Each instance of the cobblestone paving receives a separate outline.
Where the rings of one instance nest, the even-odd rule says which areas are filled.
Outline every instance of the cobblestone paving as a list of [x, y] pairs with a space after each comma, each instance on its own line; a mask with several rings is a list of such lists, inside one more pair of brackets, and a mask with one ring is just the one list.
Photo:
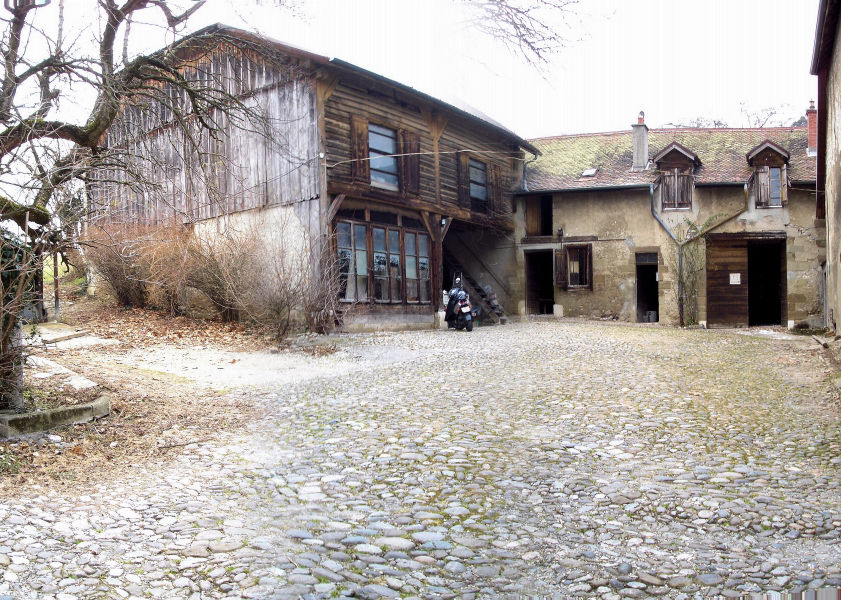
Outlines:
[[329, 598], [334, 597], [509, 598], [533, 595], [617, 598], [737, 596], [749, 592], [841, 586], [841, 412], [823, 378], [827, 366], [814, 342], [773, 340], [730, 332], [689, 331], [607, 324], [544, 322], [478, 329], [472, 333], [426, 332], [350, 337], [341, 342], [351, 354], [393, 354], [403, 360], [253, 395], [268, 413], [247, 435], [223, 437], [222, 443], [189, 446], [175, 464], [161, 465], [121, 483], [104, 483], [81, 498], [48, 494], [0, 506], [0, 562], [5, 568], [0, 593], [17, 598]]

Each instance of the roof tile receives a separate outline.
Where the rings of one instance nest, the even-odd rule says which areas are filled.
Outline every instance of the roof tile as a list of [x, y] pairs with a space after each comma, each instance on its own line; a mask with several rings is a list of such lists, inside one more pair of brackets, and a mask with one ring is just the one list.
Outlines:
[[[654, 165], [644, 171], [632, 171], [632, 131], [557, 136], [530, 140], [542, 153], [535, 162], [529, 164], [527, 172], [527, 187], [532, 192], [642, 185], [653, 183], [659, 174]], [[670, 143], [676, 142], [697, 154], [702, 164], [695, 169], [695, 184], [721, 184], [746, 183], [753, 172], [746, 159], [746, 153], [767, 139], [790, 151], [789, 176], [791, 181], [811, 182], [816, 180], [816, 158], [807, 155], [807, 127], [781, 127], [776, 128], [697, 128], [651, 129], [649, 133], [649, 156], [655, 156]], [[581, 177], [582, 171], [597, 167], [595, 177]]]

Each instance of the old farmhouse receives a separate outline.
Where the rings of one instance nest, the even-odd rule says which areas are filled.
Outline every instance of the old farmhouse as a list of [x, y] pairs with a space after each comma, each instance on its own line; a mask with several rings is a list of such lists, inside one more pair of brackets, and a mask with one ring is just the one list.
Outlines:
[[824, 226], [814, 215], [815, 150], [808, 132], [815, 132], [815, 110], [808, 110], [808, 127], [745, 129], [648, 129], [642, 112], [630, 131], [550, 137], [532, 141], [542, 155], [529, 165], [523, 191], [518, 195], [515, 232], [524, 281], [521, 305], [528, 314], [560, 312], [572, 316], [612, 317], [627, 321], [696, 322], [713, 326], [822, 324]]
[[108, 219], [132, 223], [185, 224], [198, 234], [257, 223], [266, 236], [284, 228], [286, 243], [312, 249], [314, 241], [329, 243], [339, 271], [346, 329], [433, 327], [441, 304], [441, 292], [458, 272], [487, 321], [500, 322], [507, 315], [555, 314], [708, 325], [823, 324], [824, 225], [815, 215], [815, 110], [808, 111], [808, 127], [752, 129], [649, 129], [641, 116], [631, 131], [551, 137], [527, 141], [476, 111], [445, 102], [345, 62], [307, 52], [240, 30], [216, 24], [180, 40], [173, 53], [186, 78], [211, 77], [249, 106], [260, 108], [268, 134], [220, 116], [221, 137], [197, 131], [195, 139], [184, 140], [167, 108], [128, 106], [104, 145], [157, 159], [149, 178], [160, 182], [156, 192], [121, 182], [122, 164], [105, 171], [91, 190]]
[[[432, 327], [444, 288], [449, 286], [455, 272], [474, 273], [486, 282], [484, 289], [473, 277], [471, 291], [479, 303], [492, 292], [505, 307], [515, 295], [507, 282], [516, 280], [512, 221], [513, 191], [520, 186], [524, 151], [535, 153], [533, 145], [478, 112], [449, 104], [338, 59], [316, 55], [233, 28], [216, 25], [190, 35], [175, 46], [185, 77], [210, 76], [264, 112], [268, 135], [252, 126], [229, 122], [221, 114], [222, 135], [215, 138], [202, 131], [198, 149], [191, 147], [178, 131], [171, 111], [128, 106], [117, 129], [106, 142], [110, 147], [130, 147], [133, 155], [155, 154], [159, 159], [149, 177], [162, 183], [154, 194], [132, 185], [119, 185], [121, 166], [103, 174], [93, 190], [109, 219], [143, 223], [184, 223], [199, 231], [258, 222], [268, 236], [273, 228], [286, 228], [286, 239], [332, 239], [342, 276], [341, 296], [350, 310], [344, 317], [345, 328]], [[138, 130], [150, 133], [137, 139], [123, 132]]]

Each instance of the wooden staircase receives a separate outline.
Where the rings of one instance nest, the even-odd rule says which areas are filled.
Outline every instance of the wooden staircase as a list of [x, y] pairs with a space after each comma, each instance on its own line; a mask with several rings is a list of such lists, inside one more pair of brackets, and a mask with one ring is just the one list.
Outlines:
[[463, 266], [453, 253], [444, 248], [443, 256], [446, 261], [451, 267], [453, 272], [461, 273], [462, 285], [467, 293], [468, 293], [473, 304], [481, 309], [479, 317], [483, 322], [483, 325], [488, 318], [494, 324], [506, 324], [508, 321], [508, 317], [503, 308], [496, 300], [496, 294], [489, 295], [478, 283]]

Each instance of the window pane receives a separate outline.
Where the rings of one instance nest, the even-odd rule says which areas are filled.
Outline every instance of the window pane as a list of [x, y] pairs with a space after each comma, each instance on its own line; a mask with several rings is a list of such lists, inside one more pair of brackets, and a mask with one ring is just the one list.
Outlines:
[[370, 150], [386, 154], [392, 154], [396, 153], [396, 132], [374, 125], [369, 125], [369, 146]]
[[480, 169], [476, 168], [471, 164], [470, 171], [470, 181], [485, 184], [486, 182], [486, 172], [484, 168]]
[[774, 206], [781, 206], [781, 168], [770, 168], [770, 204]]
[[374, 299], [381, 301], [386, 301], [389, 299], [388, 294], [388, 282], [386, 266], [387, 262], [385, 253], [375, 253], [373, 257], [374, 293]]
[[414, 258], [407, 257], [406, 264], [406, 275], [407, 279], [417, 279], [417, 267], [416, 262]]
[[354, 239], [354, 247], [358, 249], [367, 249], [366, 234], [366, 229], [367, 229], [365, 225], [354, 225], [353, 229]]
[[339, 222], [337, 225], [337, 243], [338, 247], [343, 248], [351, 248], [351, 224], [344, 222]]
[[390, 292], [390, 298], [392, 302], [397, 302], [401, 300], [401, 284], [400, 261], [400, 256], [392, 253], [389, 257], [389, 270]]
[[487, 188], [483, 185], [472, 183], [470, 185], [470, 198], [476, 198], [482, 200], [487, 200]]
[[407, 301], [413, 302], [417, 302], [418, 298], [418, 281], [415, 279], [409, 279], [407, 276], [406, 285], [406, 297]]
[[385, 184], [396, 189], [398, 187], [399, 183], [397, 175], [378, 171], [374, 170], [371, 170], [371, 178], [372, 182], [377, 182]]
[[428, 236], [424, 234], [418, 234], [418, 240], [417, 238], [418, 246], [418, 255], [422, 257], [429, 257], [428, 248]]
[[386, 272], [386, 267], [387, 263], [386, 254], [382, 253], [374, 253], [373, 268], [373, 273], [375, 277], [385, 277], [387, 273]]
[[373, 248], [375, 252], [386, 252], [386, 230], [383, 228], [379, 228], [375, 227], [373, 230]]
[[407, 257], [416, 255], [416, 234], [407, 232], [405, 235], [405, 253]]
[[367, 276], [368, 272], [367, 261], [367, 251], [363, 250], [356, 250], [356, 261], [355, 266], [357, 274]]
[[394, 156], [381, 155], [371, 151], [370, 158], [370, 166], [372, 170], [380, 171], [397, 175], [397, 160]]
[[390, 229], [388, 232], [388, 250], [393, 253], [399, 253], [400, 249], [399, 234], [399, 230]]

